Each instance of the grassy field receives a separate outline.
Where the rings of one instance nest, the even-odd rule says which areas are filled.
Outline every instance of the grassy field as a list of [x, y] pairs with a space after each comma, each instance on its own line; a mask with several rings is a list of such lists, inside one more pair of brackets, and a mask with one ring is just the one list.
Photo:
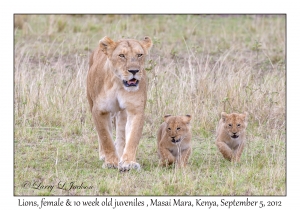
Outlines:
[[[285, 16], [270, 15], [266, 16], [246, 15], [229, 16], [207, 15], [16, 15], [15, 19], [14, 38], [15, 65], [14, 78], [14, 195], [286, 195], [286, 72], [285, 63], [286, 21]], [[126, 38], [142, 39], [146, 35], [152, 38], [154, 45], [146, 62], [148, 78], [148, 97], [146, 111], [146, 119], [136, 159], [142, 165], [142, 170], [121, 173], [116, 170], [102, 169], [102, 162], [98, 161], [97, 135], [93, 125], [86, 97], [86, 77], [88, 69], [88, 57], [100, 39], [107, 35], [113, 39]], [[156, 132], [164, 114], [180, 115], [185, 114], [192, 114], [193, 150], [189, 164], [185, 170], [158, 167], [158, 158], [156, 148]], [[216, 126], [222, 111], [231, 112], [248, 112], [250, 116], [247, 131], [247, 144], [241, 159], [241, 163], [235, 164], [225, 160], [218, 151], [214, 143]]]

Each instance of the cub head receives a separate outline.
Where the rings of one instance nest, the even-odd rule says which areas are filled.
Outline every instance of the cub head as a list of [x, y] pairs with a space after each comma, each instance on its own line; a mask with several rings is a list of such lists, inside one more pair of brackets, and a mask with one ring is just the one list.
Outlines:
[[186, 136], [190, 131], [190, 127], [191, 115], [177, 116], [165, 115], [164, 118], [165, 123], [167, 124], [166, 128], [166, 132], [168, 136], [168, 140], [175, 144], [181, 142]]
[[237, 138], [242, 134], [240, 133], [244, 132], [247, 126], [247, 120], [248, 114], [249, 113], [245, 112], [242, 114], [235, 113], [229, 114], [228, 114], [222, 111], [221, 116], [224, 126], [224, 128], [229, 136], [233, 139]]
[[146, 36], [143, 40], [127, 39], [122, 39], [116, 42], [107, 37], [102, 38], [99, 42], [100, 48], [103, 53], [106, 54], [109, 61], [109, 67], [114, 73], [121, 81], [126, 91], [137, 91], [139, 88], [139, 83], [142, 78], [143, 73], [144, 69], [145, 57], [148, 53], [152, 46], [152, 42], [150, 38]]

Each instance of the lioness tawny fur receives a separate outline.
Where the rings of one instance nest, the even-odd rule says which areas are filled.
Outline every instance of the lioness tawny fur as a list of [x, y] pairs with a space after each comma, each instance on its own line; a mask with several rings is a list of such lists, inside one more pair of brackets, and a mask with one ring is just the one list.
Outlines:
[[[104, 37], [99, 42], [98, 48], [91, 54], [89, 64], [90, 68], [87, 77], [87, 96], [92, 116], [98, 135], [100, 159], [105, 161], [102, 167], [111, 168], [119, 168], [120, 171], [126, 171], [132, 169], [139, 169], [140, 165], [136, 161], [136, 155], [137, 149], [142, 133], [144, 121], [144, 114], [147, 97], [146, 84], [147, 80], [145, 68], [145, 58], [152, 46], [152, 42], [150, 38], [146, 36], [143, 40], [127, 39], [122, 39], [118, 41], [114, 41], [108, 37]], [[116, 140], [114, 144], [112, 138], [112, 132], [111, 117], [115, 117], [116, 121]]]

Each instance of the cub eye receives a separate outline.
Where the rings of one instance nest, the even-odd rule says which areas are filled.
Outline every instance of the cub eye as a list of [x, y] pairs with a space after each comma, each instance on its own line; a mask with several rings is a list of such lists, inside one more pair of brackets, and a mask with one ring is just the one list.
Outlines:
[[177, 130], [180, 130], [180, 127], [177, 127]]
[[138, 57], [142, 57], [144, 55], [142, 54], [137, 54]]
[[241, 124], [237, 124], [237, 125], [239, 128]]
[[171, 128], [168, 128], [168, 130], [171, 130]]
[[119, 54], [119, 57], [124, 58], [125, 58], [125, 55], [123, 54]]
[[232, 124], [228, 124], [229, 127], [232, 127]]

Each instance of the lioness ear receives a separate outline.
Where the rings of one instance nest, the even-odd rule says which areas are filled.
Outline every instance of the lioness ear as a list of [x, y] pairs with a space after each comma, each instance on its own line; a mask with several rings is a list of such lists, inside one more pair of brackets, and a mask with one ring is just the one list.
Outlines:
[[140, 41], [140, 42], [142, 46], [145, 50], [146, 54], [147, 54], [149, 50], [150, 50], [153, 45], [151, 38], [147, 36], [146, 37], [145, 35], [144, 40]]
[[110, 56], [112, 52], [115, 48], [116, 47], [116, 43], [111, 39], [108, 37], [106, 36], [99, 41], [99, 46], [102, 52], [106, 54], [108, 56]]
[[164, 116], [164, 121], [166, 121], [168, 117], [169, 118], [171, 115], [168, 114]]
[[227, 114], [225, 113], [227, 112], [222, 112], [221, 114], [221, 118], [223, 121], [224, 123], [226, 120]]

